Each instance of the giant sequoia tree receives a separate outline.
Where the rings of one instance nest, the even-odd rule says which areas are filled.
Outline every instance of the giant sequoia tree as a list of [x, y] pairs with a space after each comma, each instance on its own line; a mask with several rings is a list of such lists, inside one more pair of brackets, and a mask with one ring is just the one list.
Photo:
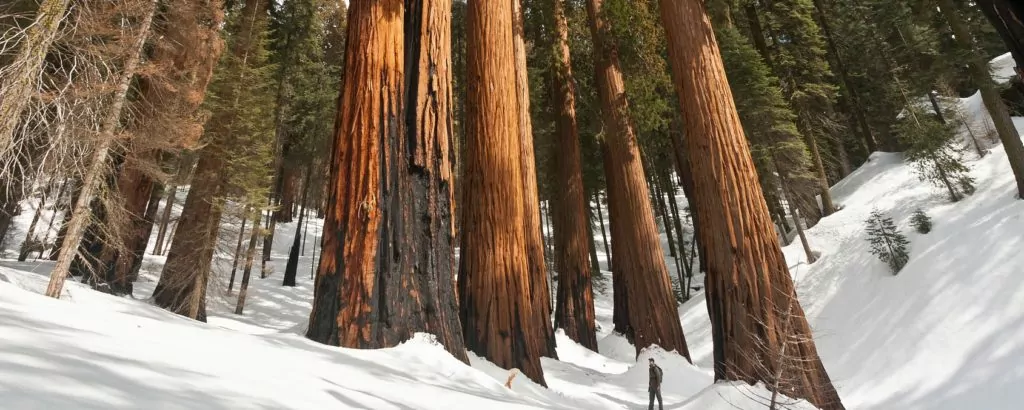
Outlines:
[[589, 221], [585, 206], [586, 195], [584, 191], [581, 167], [581, 150], [576, 116], [575, 87], [571, 66], [568, 25], [562, 0], [552, 2], [554, 21], [554, 50], [556, 62], [551, 68], [551, 96], [557, 115], [555, 124], [557, 143], [555, 153], [557, 197], [554, 203], [554, 230], [556, 270], [558, 274], [558, 285], [555, 309], [555, 328], [562, 328], [571, 339], [592, 350], [597, 351], [597, 342], [595, 332], [595, 318], [591, 280], [591, 267], [588, 260], [592, 239], [587, 228]]
[[679, 321], [663, 252], [654, 218], [652, 205], [626, 97], [616, 44], [608, 38], [611, 24], [602, 14], [602, 0], [588, 0], [586, 5], [593, 39], [597, 85], [605, 127], [605, 138], [603, 145], [605, 175], [608, 185], [608, 203], [611, 225], [615, 311], [625, 310], [626, 314], [617, 313], [616, 330], [626, 332], [633, 340], [638, 353], [644, 348], [656, 344], [667, 350], [675, 350], [689, 358], [682, 328]]
[[817, 354], [810, 329], [799, 303], [760, 188], [710, 22], [700, 1], [661, 0], [662, 22], [667, 32], [672, 73], [684, 118], [687, 150], [697, 203], [695, 215], [701, 226], [698, 239], [707, 253], [706, 295], [712, 327], [716, 379], [764, 382], [768, 385], [779, 382], [778, 389], [789, 396], [806, 399], [817, 407], [840, 410], [843, 406]]
[[345, 65], [346, 80], [342, 90], [331, 170], [331, 183], [322, 254], [316, 278], [314, 303], [307, 332], [309, 338], [322, 343], [355, 348], [391, 347], [411, 338], [416, 331], [433, 333], [455, 357], [468, 362], [457, 315], [453, 280], [454, 256], [452, 222], [451, 110], [450, 2], [435, 0], [391, 0], [380, 2], [364, 0], [350, 3]]
[[548, 349], [545, 328], [551, 324], [535, 312], [530, 293], [531, 272], [529, 265], [522, 169], [513, 34], [513, 4], [507, 0], [469, 1], [467, 12], [467, 71], [468, 85], [466, 151], [464, 161], [463, 194], [459, 278], [460, 314], [467, 348], [504, 368], [518, 368], [531, 379], [541, 384], [545, 383], [540, 358]]

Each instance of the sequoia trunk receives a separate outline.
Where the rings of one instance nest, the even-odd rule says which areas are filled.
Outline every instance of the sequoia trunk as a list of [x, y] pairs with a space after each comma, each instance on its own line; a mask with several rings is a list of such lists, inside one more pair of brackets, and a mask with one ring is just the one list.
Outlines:
[[629, 116], [624, 83], [614, 41], [605, 41], [610, 29], [609, 22], [602, 17], [601, 8], [602, 0], [587, 0], [587, 9], [594, 46], [597, 86], [603, 115], [605, 119], [604, 164], [608, 190], [608, 203], [614, 260], [613, 281], [623, 284], [614, 286], [615, 290], [624, 289], [627, 293], [624, 303], [628, 305], [628, 317], [637, 354], [643, 349], [655, 344], [669, 351], [675, 350], [689, 359], [686, 343], [679, 319], [661, 244], [654, 218], [651, 200], [632, 123]]
[[[712, 327], [716, 379], [772, 383], [783, 377], [779, 390], [791, 397], [804, 399], [823, 409], [843, 409], [842, 404], [817, 354], [811, 332], [797, 299], [785, 259], [780, 248], [734, 103], [712, 27], [701, 2], [694, 0], [661, 0], [661, 16], [668, 39], [668, 47], [674, 83], [685, 123], [686, 147], [694, 184], [695, 214], [701, 228], [698, 234], [702, 251], [707, 251], [706, 295]], [[791, 350], [784, 353], [800, 366], [782, 369], [780, 348], [788, 343]]]

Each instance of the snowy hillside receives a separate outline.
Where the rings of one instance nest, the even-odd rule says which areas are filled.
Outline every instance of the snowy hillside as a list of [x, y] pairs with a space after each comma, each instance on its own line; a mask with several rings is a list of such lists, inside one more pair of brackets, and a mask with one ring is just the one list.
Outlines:
[[[647, 357], [654, 357], [665, 370], [665, 408], [692, 410], [759, 409], [765, 389], [735, 384], [713, 384], [711, 331], [706, 306], [700, 294], [680, 307], [680, 316], [695, 366], [674, 354], [652, 349], [634, 360], [632, 345], [611, 333], [611, 293], [597, 295], [600, 355], [558, 336], [559, 361], [543, 359], [548, 390], [519, 375], [510, 390], [503, 386], [509, 372], [471, 355], [472, 367], [456, 361], [425, 334], [396, 348], [369, 351], [327, 347], [302, 338], [312, 299], [312, 245], [299, 262], [299, 287], [280, 287], [281, 275], [296, 225], [280, 224], [273, 252], [274, 274], [265, 279], [253, 278], [244, 316], [233, 315], [234, 296], [226, 293], [225, 268], [210, 288], [209, 323], [192, 322], [148, 304], [164, 258], [147, 254], [134, 299], [110, 297], [69, 281], [61, 301], [41, 296], [53, 262], [0, 259], [0, 408], [23, 409], [555, 409], [646, 409]], [[1014, 200], [1014, 180], [1001, 146], [995, 146], [987, 156], [969, 160], [978, 192], [957, 203], [950, 203], [941, 190], [921, 181], [899, 154], [879, 153], [832, 189], [835, 202], [844, 208], [807, 231], [811, 247], [822, 255], [813, 265], [806, 264], [799, 242], [784, 249], [824, 363], [848, 409], [1016, 409], [1024, 396], [1024, 312], [1024, 201]], [[876, 209], [892, 217], [911, 241], [909, 263], [896, 277], [869, 252], [863, 222]], [[909, 228], [910, 214], [919, 207], [933, 218], [934, 230], [924, 236]], [[975, 122], [983, 122], [978, 95], [961, 101]], [[32, 215], [30, 206], [18, 219], [21, 236]], [[310, 226], [309, 244], [319, 243], [318, 221]], [[230, 223], [223, 234], [227, 244], [238, 232]], [[811, 408], [803, 402], [790, 408]]]

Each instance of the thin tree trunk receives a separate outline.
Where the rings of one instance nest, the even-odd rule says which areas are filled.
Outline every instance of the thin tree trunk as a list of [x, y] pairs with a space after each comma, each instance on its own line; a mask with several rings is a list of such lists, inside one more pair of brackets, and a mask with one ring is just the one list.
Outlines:
[[595, 200], [598, 215], [598, 219], [602, 235], [602, 244], [606, 256], [607, 264], [607, 270], [612, 272], [612, 255], [604, 221], [604, 217], [601, 206], [600, 199], [600, 194], [596, 193], [594, 197], [594, 202]]
[[590, 203], [590, 199], [593, 196], [588, 194], [584, 196], [584, 203], [586, 207], [586, 213], [587, 219], [586, 228], [586, 232], [591, 263], [591, 271], [593, 276], [601, 276], [601, 268], [597, 252], [597, 248], [593, 226], [594, 214], [592, 205]]
[[[768, 211], [732, 96], [712, 27], [701, 2], [662, 0], [660, 4], [674, 83], [684, 120], [688, 155], [695, 184], [696, 216], [700, 224], [701, 249], [710, 251], [707, 255], [706, 297], [712, 328], [716, 379], [772, 383], [781, 360], [777, 355], [779, 343], [796, 337], [799, 341], [792, 356], [804, 364], [787, 377], [780, 387], [787, 396], [805, 399], [822, 409], [843, 409], [842, 404], [817, 354], [810, 329], [796, 298], [796, 293]], [[791, 308], [792, 315], [781, 317], [779, 313]]]
[[517, 368], [533, 381], [546, 386], [540, 360], [548, 351], [550, 322], [536, 312], [547, 308], [546, 304], [536, 304], [530, 294], [537, 267], [531, 259], [530, 237], [538, 239], [535, 233], [526, 231], [528, 214], [522, 162], [523, 153], [516, 76], [514, 0], [481, 0], [467, 3], [467, 72], [468, 84], [466, 148], [463, 181], [465, 203], [462, 207], [460, 262], [458, 285], [460, 317], [463, 327], [467, 349], [505, 369]]
[[21, 248], [19, 252], [18, 261], [23, 262], [27, 260], [28, 255], [31, 251], [30, 247], [34, 235], [35, 229], [41, 216], [42, 212], [45, 207], [47, 198], [50, 192], [52, 181], [50, 182], [45, 189], [28, 228], [25, 239], [22, 244]]
[[133, 42], [130, 54], [122, 70], [112, 105], [101, 125], [99, 138], [99, 142], [89, 160], [89, 168], [83, 179], [82, 189], [68, 225], [68, 230], [54, 269], [51, 273], [46, 295], [55, 298], [59, 298], [67, 275], [89, 220], [89, 205], [93, 198], [93, 192], [101, 180], [107, 165], [108, 154], [114, 142], [114, 134], [118, 127], [128, 90], [142, 56], [143, 47], [151, 31], [151, 25], [156, 9], [157, 1], [153, 0], [148, 3], [146, 13]]
[[625, 284], [615, 290], [625, 289], [629, 321], [637, 354], [643, 349], [656, 344], [668, 351], [675, 350], [689, 360], [689, 354], [677, 311], [663, 252], [654, 218], [652, 205], [626, 98], [624, 82], [614, 41], [605, 41], [610, 31], [610, 22], [604, 19], [601, 10], [602, 0], [586, 0], [586, 6], [594, 45], [597, 85], [602, 114], [605, 119], [605, 175], [608, 182], [609, 208], [614, 259], [613, 280]]
[[57, 37], [60, 24], [66, 13], [71, 0], [45, 0], [39, 5], [34, 23], [27, 29], [25, 38], [21, 42], [21, 47], [13, 62], [5, 68], [9, 69], [0, 80], [0, 153], [6, 153], [14, 144], [14, 137], [23, 112], [37, 92], [37, 83], [50, 47]]
[[452, 221], [451, 112], [451, 57], [450, 46], [451, 2], [442, 0], [363, 0], [350, 2], [344, 81], [331, 168], [330, 200], [307, 337], [322, 343], [355, 348], [378, 348], [394, 346], [421, 332], [433, 333], [455, 358], [468, 362], [458, 318], [453, 280], [454, 260]]
[[1016, 62], [1015, 72], [1024, 79], [1024, 4], [1016, 0], [978, 0], [976, 3], [1000, 35]]
[[[252, 208], [247, 205], [243, 211], [241, 224], [237, 242], [232, 263], [232, 270], [229, 279], [229, 283], [227, 291], [230, 294], [233, 290], [239, 259], [242, 249], [243, 241], [245, 234], [245, 228], [248, 221], [249, 214]], [[259, 229], [257, 225], [255, 229]]]
[[263, 212], [258, 210], [254, 210], [254, 218], [251, 231], [249, 244], [246, 253], [246, 257], [245, 264], [237, 298], [235, 314], [242, 315], [245, 303], [253, 265], [256, 253], [256, 248], [260, 238], [261, 230], [260, 223]]
[[868, 154], [878, 150], [877, 143], [867, 120], [860, 95], [850, 82], [846, 64], [836, 44], [825, 9], [823, 0], [813, 0], [822, 33], [827, 42], [829, 50], [835, 63], [835, 68], [839, 75], [844, 88], [850, 96], [840, 96], [849, 100], [848, 106], [852, 111], [855, 123], [865, 144]]
[[162, 255], [165, 242], [165, 237], [169, 225], [178, 187], [176, 183], [172, 183], [168, 189], [166, 200], [158, 230], [157, 238], [153, 250], [153, 255]]
[[[295, 233], [286, 266], [285, 272], [283, 276], [283, 286], [296, 286], [299, 255], [301, 244], [304, 213], [299, 213], [299, 219], [296, 225]], [[308, 197], [308, 188], [310, 179], [312, 172], [312, 168], [307, 166], [305, 172], [306, 176], [303, 185], [303, 191], [301, 199], [301, 203], [305, 203]]]
[[60, 209], [65, 190], [69, 184], [68, 178], [65, 178], [53, 202], [53, 211], [39, 249], [39, 253], [36, 259], [41, 259], [45, 250], [53, 224]]
[[555, 124], [557, 140], [555, 156], [556, 166], [555, 196], [553, 218], [554, 252], [558, 282], [555, 307], [554, 327], [563, 329], [568, 337], [585, 347], [596, 352], [598, 348], [596, 337], [591, 271], [587, 258], [589, 253], [596, 265], [596, 255], [591, 247], [593, 238], [589, 233], [590, 214], [584, 204], [586, 197], [582, 177], [580, 141], [576, 116], [575, 95], [575, 83], [571, 69], [571, 56], [568, 37], [568, 26], [562, 1], [554, 1], [555, 50], [558, 60], [551, 68], [551, 96], [557, 115]]
[[989, 74], [989, 65], [974, 47], [974, 37], [965, 23], [952, 0], [938, 0], [938, 5], [949, 25], [959, 46], [969, 54], [968, 69], [973, 81], [978, 85], [983, 102], [993, 121], [998, 135], [1003, 144], [1015, 178], [1018, 193], [1016, 198], [1024, 200], [1024, 145], [996, 85]]

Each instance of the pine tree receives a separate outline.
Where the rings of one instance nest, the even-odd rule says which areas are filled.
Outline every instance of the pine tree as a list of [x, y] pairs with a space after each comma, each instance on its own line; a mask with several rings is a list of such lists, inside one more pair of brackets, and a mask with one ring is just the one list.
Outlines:
[[891, 269], [895, 276], [909, 262], [908, 240], [897, 228], [891, 217], [886, 216], [877, 210], [873, 210], [866, 222], [866, 230], [871, 248], [870, 253], [875, 255]]
[[[206, 104], [211, 116], [206, 125], [202, 141], [205, 145], [201, 149], [189, 192], [171, 242], [163, 272], [153, 294], [154, 303], [173, 312], [198, 320], [205, 321], [206, 292], [226, 197], [232, 191], [245, 193], [244, 202], [261, 206], [266, 195], [267, 173], [272, 132], [272, 75], [274, 67], [269, 60], [266, 0], [248, 0], [229, 10], [226, 32], [227, 52], [222, 55], [209, 88]], [[244, 290], [240, 290], [239, 298], [244, 301]]]
[[931, 232], [932, 228], [932, 222], [930, 218], [924, 211], [919, 208], [912, 215], [911, 220], [911, 224], [915, 229], [919, 233], [923, 234], [927, 234]]
[[960, 146], [954, 126], [940, 122], [936, 117], [926, 114], [916, 107], [912, 107], [907, 110], [908, 116], [897, 127], [903, 145], [907, 147], [905, 158], [914, 165], [921, 180], [926, 181], [946, 190], [951, 201], [955, 202], [974, 192], [974, 180], [968, 167], [964, 165], [962, 156], [963, 150]]
[[984, 54], [977, 47], [976, 36], [971, 31], [953, 0], [935, 0], [952, 32], [953, 36], [964, 56], [962, 61], [967, 64], [970, 76], [979, 89], [983, 102], [993, 121], [998, 135], [1003, 144], [1015, 178], [1017, 187], [1017, 199], [1024, 199], [1024, 145], [996, 85], [989, 72], [989, 65]]

